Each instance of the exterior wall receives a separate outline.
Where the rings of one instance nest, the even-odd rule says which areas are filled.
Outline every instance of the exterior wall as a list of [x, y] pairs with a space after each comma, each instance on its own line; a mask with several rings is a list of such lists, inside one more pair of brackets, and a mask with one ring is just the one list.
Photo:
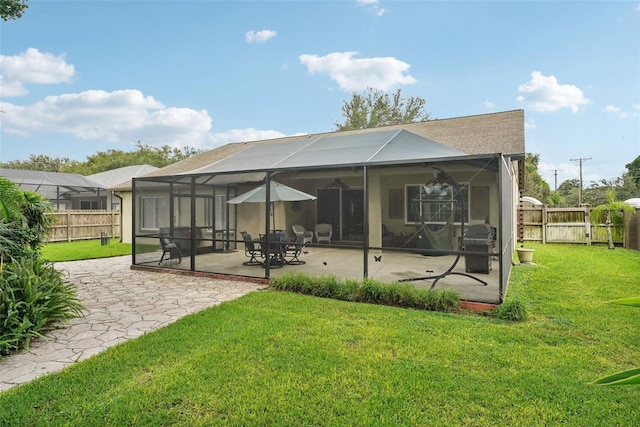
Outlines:
[[640, 250], [640, 206], [636, 210], [636, 214], [634, 215], [625, 214], [625, 236], [624, 247], [637, 250]]
[[520, 176], [519, 163], [513, 160], [511, 163], [512, 176], [516, 178], [512, 180], [512, 186], [511, 190], [512, 200], [513, 205], [511, 210], [512, 214], [512, 218], [513, 232], [512, 236], [515, 236], [511, 243], [510, 251], [513, 252], [518, 242], [517, 240], [519, 223], [518, 218], [518, 211], [517, 207], [519, 202], [520, 196], [520, 192], [519, 181], [518, 177]]
[[382, 171], [373, 169], [369, 171], [368, 188], [368, 201], [369, 208], [368, 212], [369, 232], [369, 246], [376, 247], [382, 247], [382, 236], [381, 232], [383, 222], [385, 219], [383, 211], [383, 201], [382, 194], [384, 186], [382, 181], [383, 181]]
[[132, 192], [130, 191], [119, 193], [122, 198], [121, 213], [121, 220], [122, 234], [121, 238], [123, 243], [132, 243], [133, 232], [132, 227], [132, 219], [131, 215], [132, 209]]

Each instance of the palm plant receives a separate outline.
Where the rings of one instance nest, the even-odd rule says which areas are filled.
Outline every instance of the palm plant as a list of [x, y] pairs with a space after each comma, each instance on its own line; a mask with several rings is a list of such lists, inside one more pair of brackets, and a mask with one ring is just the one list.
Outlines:
[[41, 245], [51, 224], [51, 219], [45, 214], [53, 209], [47, 199], [35, 192], [23, 191], [14, 183], [0, 176], [0, 264], [5, 257], [12, 258], [21, 256], [30, 251], [38, 252]]
[[[628, 370], [617, 372], [598, 379], [592, 382], [592, 384], [601, 385], [627, 385], [631, 384], [640, 385], [640, 368], [633, 368]], [[611, 301], [611, 303], [636, 307], [640, 307], [640, 297], [632, 297], [628, 298]]]
[[602, 222], [604, 220], [606, 227], [608, 245], [609, 249], [615, 249], [612, 236], [611, 229], [612, 224], [619, 225], [624, 225], [624, 213], [635, 214], [635, 209], [631, 206], [624, 202], [615, 200], [615, 190], [609, 190], [607, 193], [607, 203], [595, 207], [592, 212], [592, 221]]
[[20, 215], [20, 207], [21, 191], [14, 183], [3, 177], [0, 177], [0, 222], [4, 223], [11, 222]]

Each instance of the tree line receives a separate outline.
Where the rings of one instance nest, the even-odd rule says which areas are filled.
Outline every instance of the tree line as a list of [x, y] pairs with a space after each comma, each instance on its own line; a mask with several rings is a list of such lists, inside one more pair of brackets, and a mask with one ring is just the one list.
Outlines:
[[166, 145], [159, 147], [155, 147], [136, 141], [134, 150], [129, 152], [120, 150], [111, 149], [88, 156], [86, 161], [82, 162], [63, 157], [55, 157], [32, 154], [28, 160], [15, 160], [4, 163], [0, 162], [0, 168], [18, 169], [48, 172], [74, 173], [86, 176], [127, 166], [146, 164], [160, 168], [195, 155], [203, 151], [190, 147], [177, 148]]
[[[536, 198], [546, 205], [562, 207], [563, 206], [579, 206], [580, 179], [576, 178], [563, 181], [556, 190], [552, 190], [549, 185], [538, 172], [539, 160], [539, 154], [526, 153], [525, 162], [524, 195]], [[598, 181], [592, 181], [586, 186], [583, 182], [582, 195], [582, 202], [592, 206], [605, 205], [611, 196], [608, 192], [612, 191], [615, 200], [625, 200], [636, 197], [640, 194], [640, 155], [626, 165], [627, 171], [620, 177], [612, 179], [602, 179]]]

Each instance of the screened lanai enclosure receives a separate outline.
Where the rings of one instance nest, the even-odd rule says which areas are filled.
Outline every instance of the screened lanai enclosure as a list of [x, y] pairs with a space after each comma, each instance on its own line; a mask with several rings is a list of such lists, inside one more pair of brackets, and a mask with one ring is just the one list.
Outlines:
[[[386, 283], [407, 282], [419, 288], [450, 289], [457, 291], [463, 300], [500, 304], [506, 293], [514, 249], [515, 183], [513, 160], [500, 154], [470, 155], [404, 130], [386, 130], [363, 134], [305, 137], [283, 143], [266, 143], [254, 145], [212, 164], [181, 174], [137, 178], [133, 180], [132, 220], [134, 249], [140, 243], [157, 245], [157, 252], [133, 253], [133, 268], [179, 270], [183, 273], [209, 274], [242, 280], [267, 280], [280, 274], [301, 272], [311, 276], [334, 276], [345, 279], [373, 278]], [[274, 182], [306, 196], [282, 197]], [[240, 197], [262, 186], [262, 195], [256, 198]]]

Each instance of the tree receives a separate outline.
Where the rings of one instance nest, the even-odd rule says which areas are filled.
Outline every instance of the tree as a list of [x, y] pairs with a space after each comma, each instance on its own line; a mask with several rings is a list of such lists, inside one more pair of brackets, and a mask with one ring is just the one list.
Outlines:
[[0, 17], [5, 21], [21, 18], [24, 11], [28, 6], [26, 0], [0, 0]]
[[637, 188], [640, 188], [640, 155], [631, 162], [625, 165], [628, 170], [628, 174], [633, 182]]
[[24, 161], [20, 160], [15, 160], [4, 163], [0, 163], [0, 167], [4, 168], [50, 172], [61, 172], [70, 167], [76, 162], [72, 161], [68, 158], [51, 157], [44, 155], [37, 155], [31, 154], [28, 160]]
[[88, 157], [86, 162], [80, 162], [64, 158], [51, 157], [44, 155], [31, 155], [27, 161], [16, 160], [5, 163], [0, 163], [0, 167], [4, 168], [52, 172], [78, 173], [84, 175], [88, 175], [128, 166], [144, 164], [159, 167], [163, 167], [198, 154], [201, 150], [189, 147], [175, 148], [165, 145], [159, 148], [143, 144], [137, 140], [135, 151], [128, 152], [110, 149], [104, 152], [99, 152]]
[[546, 204], [550, 204], [550, 186], [541, 176], [538, 171], [539, 159], [539, 154], [526, 153], [525, 160], [524, 185], [524, 195], [535, 198]]
[[579, 186], [580, 184], [579, 179], [575, 178], [573, 179], [565, 180], [559, 185], [557, 189], [557, 193], [563, 200], [565, 205], [570, 206], [577, 206], [578, 202], [578, 198]]
[[420, 97], [412, 97], [406, 98], [402, 96], [401, 89], [396, 90], [391, 96], [381, 90], [369, 87], [364, 93], [353, 93], [350, 102], [344, 101], [342, 108], [343, 123], [335, 122], [336, 130], [343, 131], [370, 128], [428, 120], [432, 117], [425, 109], [426, 101]]
[[143, 144], [139, 141], [136, 141], [136, 151], [127, 152], [110, 149], [104, 152], [99, 152], [88, 157], [85, 163], [71, 164], [69, 168], [64, 169], [65, 172], [71, 172], [85, 175], [89, 175], [122, 167], [143, 164], [159, 167], [163, 167], [176, 162], [190, 157], [202, 151], [191, 147], [177, 148], [166, 145], [159, 148]]
[[604, 219], [609, 249], [615, 249], [613, 242], [611, 231], [611, 224], [624, 225], [624, 213], [635, 214], [635, 208], [622, 201], [617, 201], [615, 198], [615, 191], [611, 188], [607, 194], [607, 203], [596, 206], [593, 210], [591, 214], [593, 221], [600, 222]]

